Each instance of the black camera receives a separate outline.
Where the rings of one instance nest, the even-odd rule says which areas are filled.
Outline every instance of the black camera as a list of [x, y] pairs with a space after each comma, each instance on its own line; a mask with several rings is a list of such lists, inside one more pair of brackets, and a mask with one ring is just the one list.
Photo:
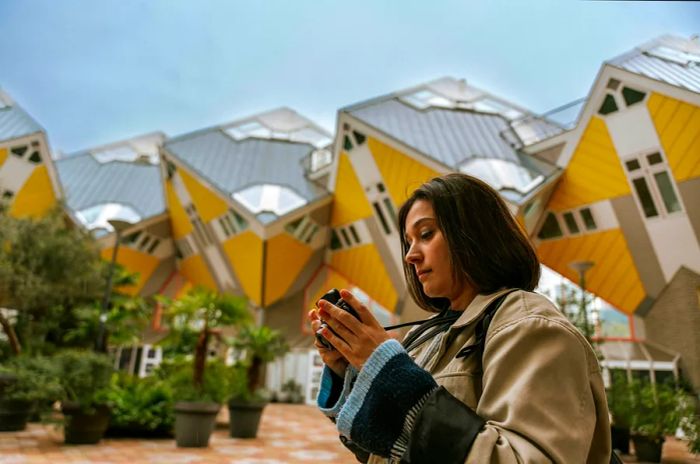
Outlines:
[[[353, 307], [341, 298], [339, 290], [333, 288], [322, 296], [319, 301], [324, 300], [353, 315], [357, 319], [361, 321], [360, 317]], [[317, 340], [327, 349], [335, 349], [324, 337], [317, 333], [316, 336]], [[321, 322], [323, 327], [328, 327], [335, 335], [339, 335], [331, 329], [322, 319]]]

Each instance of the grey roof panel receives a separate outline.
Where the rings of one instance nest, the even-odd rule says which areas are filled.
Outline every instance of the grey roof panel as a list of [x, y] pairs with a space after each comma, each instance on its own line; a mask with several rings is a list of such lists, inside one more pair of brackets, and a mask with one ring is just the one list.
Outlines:
[[4, 140], [8, 140], [43, 131], [42, 127], [37, 124], [26, 112], [16, 105], [0, 108], [0, 141]]
[[695, 92], [700, 93], [700, 66], [696, 64], [686, 65], [652, 55], [650, 51], [659, 45], [677, 50], [692, 48], [695, 54], [699, 53], [700, 47], [697, 43], [681, 38], [670, 36], [663, 36], [608, 61], [607, 64], [638, 74]]
[[158, 166], [149, 164], [114, 161], [99, 164], [89, 153], [83, 153], [60, 159], [55, 162], [60, 179], [65, 191], [67, 203], [70, 209], [76, 212], [102, 203], [119, 203], [128, 205], [135, 209], [144, 219], [158, 215], [165, 211], [165, 201], [163, 195], [163, 190]]
[[500, 134], [510, 129], [509, 122], [499, 115], [460, 110], [433, 108], [418, 110], [394, 98], [348, 110], [352, 115], [392, 137], [453, 168], [465, 160], [474, 157], [486, 157], [518, 162], [517, 151], [506, 142]]
[[307, 144], [267, 139], [250, 138], [238, 141], [216, 128], [178, 137], [167, 141], [164, 146], [166, 150], [191, 167], [201, 176], [209, 181], [219, 190], [230, 195], [246, 187], [258, 184], [276, 184], [288, 187], [310, 202], [327, 195], [329, 193], [313, 182], [306, 179], [302, 161], [312, 152], [313, 147]]

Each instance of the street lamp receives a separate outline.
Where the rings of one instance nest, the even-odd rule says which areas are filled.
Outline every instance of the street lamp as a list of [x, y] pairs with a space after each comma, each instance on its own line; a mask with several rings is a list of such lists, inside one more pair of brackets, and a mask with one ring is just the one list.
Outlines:
[[105, 332], [105, 327], [112, 289], [112, 283], [114, 270], [116, 266], [116, 261], [118, 250], [120, 244], [122, 232], [134, 224], [123, 220], [112, 219], [107, 221], [115, 232], [115, 243], [108, 271], [107, 283], [103, 300], [100, 311], [98, 334], [96, 339], [95, 350], [99, 352], [107, 352]]
[[595, 263], [592, 261], [577, 261], [569, 264], [569, 267], [576, 271], [579, 277], [579, 286], [582, 290], [579, 314], [579, 319], [586, 338], [590, 341], [593, 334], [588, 320], [585, 296], [586, 287], [585, 280], [585, 273], [593, 267]]

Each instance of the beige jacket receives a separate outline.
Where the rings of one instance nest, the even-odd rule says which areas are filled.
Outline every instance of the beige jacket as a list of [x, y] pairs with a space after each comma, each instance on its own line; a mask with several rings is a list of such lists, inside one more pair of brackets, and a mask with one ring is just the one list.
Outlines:
[[[600, 368], [594, 351], [581, 334], [549, 300], [535, 292], [515, 291], [508, 295], [496, 313], [488, 329], [482, 363], [477, 354], [462, 358], [454, 358], [460, 349], [474, 343], [476, 321], [489, 304], [506, 290], [489, 295], [478, 295], [448, 331], [408, 353], [418, 364], [432, 374], [437, 382], [487, 421], [485, 428], [478, 434], [465, 463], [609, 463], [611, 450], [610, 431], [607, 403]], [[373, 455], [368, 463], [387, 462]]]

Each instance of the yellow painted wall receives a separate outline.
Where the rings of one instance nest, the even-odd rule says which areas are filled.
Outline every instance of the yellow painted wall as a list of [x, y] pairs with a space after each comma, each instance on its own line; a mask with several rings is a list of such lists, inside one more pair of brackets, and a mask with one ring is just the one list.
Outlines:
[[569, 264], [576, 261], [589, 260], [595, 262], [594, 267], [586, 273], [586, 288], [617, 308], [629, 314], [633, 312], [642, 301], [645, 295], [644, 289], [621, 230], [615, 229], [581, 236], [543, 242], [538, 247], [538, 252], [541, 262], [574, 282], [578, 282], [578, 274], [570, 268]]
[[248, 230], [232, 237], [223, 243], [223, 247], [230, 263], [247, 297], [255, 304], [261, 306], [263, 251], [263, 240], [251, 230]]
[[265, 260], [265, 292], [264, 305], [268, 306], [283, 297], [305, 266], [313, 252], [311, 248], [297, 240], [285, 232], [268, 239]]
[[[140, 274], [136, 285], [132, 285], [120, 287], [120, 291], [132, 295], [137, 295], [141, 290], [147, 281], [148, 281], [159, 264], [159, 260], [155, 257], [131, 248], [124, 246], [120, 246], [117, 255], [117, 262], [125, 267], [128, 271]], [[101, 250], [101, 256], [106, 260], [111, 260], [113, 247], [109, 247]]]
[[400, 207], [409, 195], [419, 186], [426, 181], [440, 174], [392, 147], [385, 144], [372, 137], [368, 137], [367, 142], [370, 150], [372, 154], [386, 186], [395, 205]]
[[7, 148], [0, 147], [0, 168], [4, 163], [8, 155], [8, 151]]
[[205, 262], [201, 255], [192, 255], [180, 261], [179, 266], [180, 273], [186, 278], [195, 286], [202, 286], [217, 291], [218, 289], [216, 283], [211, 275]]
[[652, 93], [647, 101], [647, 105], [661, 143], [676, 181], [682, 181], [700, 176], [700, 108], [678, 100], [655, 93]]
[[9, 213], [16, 217], [35, 216], [35, 217], [44, 215], [49, 209], [55, 205], [56, 199], [46, 166], [44, 164], [36, 166], [20, 190], [13, 199]]
[[184, 209], [179, 200], [174, 187], [171, 181], [167, 180], [165, 182], [167, 206], [171, 222], [173, 239], [177, 240], [182, 238], [191, 233], [193, 229], [193, 227]]
[[560, 211], [603, 200], [630, 194], [630, 189], [604, 120], [594, 115], [589, 122], [568, 165], [557, 186], [548, 204], [547, 209]]
[[354, 283], [380, 304], [390, 311], [394, 312], [397, 301], [397, 294], [385, 269], [384, 263], [374, 245], [368, 244], [345, 250], [336, 251], [331, 256], [330, 265], [335, 269]]
[[369, 217], [372, 213], [371, 207], [365, 196], [364, 191], [353, 169], [346, 153], [342, 152], [340, 154], [331, 218], [330, 222], [332, 227], [350, 223], [363, 218]]
[[178, 167], [178, 171], [203, 222], [208, 222], [217, 217], [222, 215], [229, 209], [229, 205], [216, 193], [209, 187], [205, 186], [196, 179], [184, 169]]

